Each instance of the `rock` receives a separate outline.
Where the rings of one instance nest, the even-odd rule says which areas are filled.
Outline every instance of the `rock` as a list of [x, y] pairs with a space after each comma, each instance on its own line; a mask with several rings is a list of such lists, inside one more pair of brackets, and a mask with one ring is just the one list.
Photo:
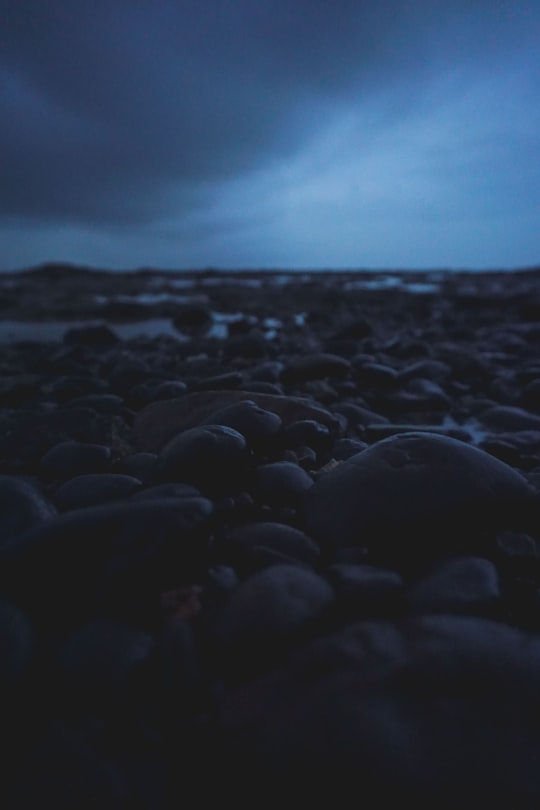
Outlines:
[[15, 476], [0, 475], [0, 544], [4, 544], [18, 535], [49, 520], [56, 514], [56, 510], [47, 497], [28, 480]]
[[251, 448], [256, 449], [268, 449], [276, 440], [282, 429], [282, 420], [276, 413], [263, 409], [250, 399], [241, 402], [233, 403], [209, 415], [205, 420], [206, 424], [223, 425], [232, 428], [242, 434]]
[[382, 424], [388, 424], [390, 419], [367, 408], [358, 405], [354, 403], [346, 403], [337, 404], [333, 406], [333, 411], [343, 415], [351, 425], [365, 427]]
[[268, 568], [253, 575], [246, 580], [233, 592], [217, 620], [216, 635], [224, 652], [240, 648], [247, 651], [253, 646], [269, 647], [289, 640], [316, 618], [334, 602], [334, 592], [326, 581], [311, 571], [295, 566], [281, 565]]
[[[4, 686], [15, 683], [20, 676], [26, 671], [32, 658], [34, 643], [34, 633], [30, 622], [23, 612], [14, 605], [4, 601], [0, 601], [0, 684]], [[4, 694], [0, 698], [3, 704]]]
[[163, 481], [179, 481], [195, 485], [203, 491], [225, 491], [237, 488], [248, 468], [250, 457], [245, 438], [237, 431], [223, 425], [208, 425], [184, 431], [170, 441], [159, 454], [155, 468], [156, 479]]
[[179, 482], [167, 482], [169, 483], [156, 484], [140, 491], [135, 492], [131, 497], [132, 500], [141, 500], [169, 498], [177, 499], [186, 498], [201, 497], [201, 493], [199, 489], [191, 485]]
[[281, 380], [286, 383], [294, 383], [329, 377], [334, 378], [338, 378], [346, 376], [350, 373], [351, 365], [349, 361], [337, 355], [326, 353], [319, 353], [305, 355], [296, 358], [286, 363], [281, 375]]
[[339, 428], [339, 424], [334, 416], [309, 400], [296, 397], [285, 397], [266, 394], [259, 394], [248, 391], [222, 391], [195, 392], [175, 400], [160, 402], [148, 406], [136, 415], [133, 426], [136, 442], [140, 450], [154, 452], [161, 450], [168, 441], [179, 433], [202, 423], [213, 413], [230, 404], [247, 400], [253, 401], [256, 405], [281, 417], [284, 425], [300, 419], [315, 419], [335, 431]]
[[324, 458], [325, 463], [332, 459], [340, 461], [345, 460], [365, 450], [369, 445], [365, 442], [357, 439], [343, 438], [334, 443], [331, 449]]
[[97, 324], [80, 327], [74, 327], [64, 332], [63, 341], [66, 345], [77, 345], [88, 346], [99, 349], [109, 348], [114, 346], [120, 341], [114, 330], [105, 324]]
[[14, 538], [2, 548], [0, 558], [1, 585], [5, 594], [27, 611], [31, 618], [56, 627], [73, 624], [92, 613], [97, 605], [114, 604], [116, 610], [128, 599], [144, 598], [165, 588], [180, 573], [189, 579], [204, 571], [207, 555], [207, 540], [200, 536], [199, 529], [205, 525], [213, 510], [213, 504], [203, 497], [178, 499], [167, 498], [140, 500], [133, 499], [74, 510], [54, 518]]
[[142, 488], [142, 482], [132, 476], [113, 473], [102, 473], [100, 474], [89, 474], [77, 476], [64, 483], [56, 489], [53, 498], [55, 504], [62, 511], [77, 509], [124, 498], [135, 493]]
[[179, 307], [175, 315], [172, 320], [174, 326], [181, 332], [187, 329], [199, 329], [209, 327], [212, 321], [211, 313], [208, 307], [203, 305], [186, 306]]
[[87, 696], [89, 692], [93, 693], [125, 688], [126, 682], [135, 669], [147, 660], [153, 647], [152, 637], [123, 623], [106, 620], [97, 620], [84, 625], [74, 632], [62, 645], [58, 658], [61, 675], [69, 686], [84, 690], [83, 695]]
[[223, 390], [236, 389], [240, 388], [243, 382], [243, 374], [239, 372], [229, 372], [227, 373], [208, 377], [193, 383], [190, 387], [192, 391], [204, 391]]
[[387, 403], [401, 410], [409, 411], [422, 410], [436, 410], [447, 409], [450, 404], [450, 400], [448, 396], [438, 383], [422, 378], [413, 378], [408, 380], [404, 388], [390, 394], [387, 399]]
[[326, 796], [339, 804], [346, 803], [361, 784], [366, 796], [376, 796], [376, 804], [393, 803], [396, 795], [415, 806], [458, 806], [473, 810], [481, 806], [513, 806], [518, 796], [520, 807], [534, 809], [540, 801], [540, 781], [536, 764], [540, 755], [540, 733], [536, 719], [539, 708], [540, 642], [506, 626], [475, 618], [431, 616], [394, 623], [378, 621], [356, 623], [335, 634], [304, 646], [288, 659], [287, 665], [223, 695], [212, 737], [215, 742], [215, 759], [223, 787], [244, 785], [247, 790], [236, 798], [249, 798], [244, 773], [266, 785], [266, 797], [274, 799], [297, 790], [308, 803]]
[[368, 545], [375, 553], [390, 551], [401, 558], [438, 555], [446, 548], [467, 546], [473, 536], [490, 525], [519, 519], [519, 506], [529, 504], [533, 492], [526, 480], [510, 467], [478, 449], [456, 440], [428, 433], [408, 433], [382, 440], [323, 475], [305, 495], [303, 511], [305, 531], [326, 546]]
[[262, 547], [283, 553], [315, 567], [320, 555], [320, 550], [314, 541], [300, 530], [288, 525], [279, 523], [262, 521], [255, 523], [249, 523], [233, 528], [220, 537], [214, 548], [220, 559], [236, 568], [247, 560], [254, 548]]
[[494, 406], [482, 412], [479, 416], [480, 421], [489, 428], [500, 429], [507, 431], [515, 431], [540, 430], [540, 416], [528, 412], [518, 407], [517, 406]]
[[57, 478], [72, 478], [79, 475], [104, 472], [108, 467], [112, 456], [110, 448], [106, 446], [69, 440], [57, 444], [44, 454], [40, 463], [41, 468], [47, 475]]
[[297, 506], [301, 499], [312, 486], [313, 481], [309, 474], [296, 464], [284, 461], [261, 465], [256, 468], [254, 476], [254, 487], [258, 497], [264, 503], [274, 506]]
[[108, 414], [115, 414], [121, 416], [125, 413], [126, 408], [123, 399], [115, 394], [99, 393], [95, 394], [88, 394], [69, 400], [69, 407], [76, 407], [91, 408], [99, 413]]
[[396, 606], [402, 608], [402, 600], [404, 588], [404, 580], [397, 572], [373, 566], [348, 563], [335, 563], [328, 568], [328, 579], [333, 586], [338, 600], [347, 611], [353, 611], [353, 615], [360, 617], [361, 612], [365, 617], [386, 610], [396, 610]]
[[496, 567], [487, 559], [475, 557], [460, 557], [442, 563], [409, 589], [407, 596], [409, 605], [413, 611], [421, 613], [483, 613], [491, 610], [501, 597], [499, 578]]
[[360, 385], [373, 385], [380, 386], [382, 389], [395, 387], [398, 380], [398, 372], [394, 369], [388, 366], [379, 363], [371, 362], [363, 362], [355, 366], [355, 377]]
[[154, 468], [157, 460], [157, 454], [140, 452], [131, 454], [118, 459], [113, 466], [115, 472], [135, 477], [146, 484], [152, 481], [154, 472]]
[[290, 423], [284, 431], [283, 440], [286, 447], [295, 449], [306, 445], [317, 451], [327, 448], [331, 440], [331, 432], [327, 426], [314, 420], [299, 420]]

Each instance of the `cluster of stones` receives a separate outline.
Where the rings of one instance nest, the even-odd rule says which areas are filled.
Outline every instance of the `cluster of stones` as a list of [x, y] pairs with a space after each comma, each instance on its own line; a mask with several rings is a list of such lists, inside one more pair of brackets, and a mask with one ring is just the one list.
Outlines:
[[352, 788], [383, 802], [398, 790], [404, 798], [455, 801], [468, 808], [496, 799], [508, 806], [537, 807], [540, 800], [540, 508], [540, 373], [538, 328], [493, 331], [466, 351], [475, 323], [461, 340], [441, 332], [390, 336], [361, 318], [326, 336], [315, 322], [271, 343], [248, 331], [225, 342], [200, 340], [189, 347], [168, 338], [122, 344], [108, 327], [69, 331], [62, 344], [21, 344], [4, 352], [0, 446], [0, 670], [5, 766], [1, 787], [5, 806], [25, 809], [46, 797], [53, 807], [162, 808], [194, 789], [201, 800], [219, 784], [249, 801], [254, 777], [278, 800], [293, 786], [301, 797], [348, 796]]

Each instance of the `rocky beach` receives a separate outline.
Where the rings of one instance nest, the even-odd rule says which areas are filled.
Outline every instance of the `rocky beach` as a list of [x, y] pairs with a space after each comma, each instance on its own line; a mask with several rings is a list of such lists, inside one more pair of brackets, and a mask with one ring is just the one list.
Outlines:
[[379, 807], [396, 796], [423, 806], [539, 808], [540, 804], [540, 269], [506, 272], [157, 272], [105, 272], [48, 264], [32, 271], [0, 274], [0, 666], [3, 754], [0, 800], [6, 810], [34, 807], [167, 810], [190, 800], [209, 803], [213, 796], [252, 806], [269, 799], [285, 807], [324, 798], [340, 808], [352, 799], [363, 807]]

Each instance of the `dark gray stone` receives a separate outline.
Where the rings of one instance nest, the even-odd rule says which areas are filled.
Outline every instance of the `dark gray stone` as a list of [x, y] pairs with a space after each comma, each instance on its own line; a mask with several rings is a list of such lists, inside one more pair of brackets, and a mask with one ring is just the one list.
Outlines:
[[77, 476], [64, 483], [56, 489], [53, 498], [54, 502], [59, 509], [64, 511], [82, 508], [128, 497], [142, 488], [142, 482], [132, 476], [115, 473], [96, 473]]
[[52, 518], [56, 513], [55, 507], [41, 491], [29, 481], [21, 477], [2, 475], [0, 479], [0, 544], [6, 543], [12, 538]]
[[515, 470], [478, 449], [456, 440], [427, 433], [408, 433], [383, 440], [344, 462], [320, 478], [305, 496], [303, 507], [305, 531], [326, 545], [369, 545], [374, 552], [390, 550], [405, 558], [420, 552], [437, 555], [446, 547], [458, 547], [469, 542], [472, 534], [498, 522], [515, 522], [525, 518], [521, 507], [529, 505], [533, 492], [527, 481]]
[[435, 568], [425, 577], [409, 588], [407, 595], [408, 603], [413, 611], [423, 613], [454, 613], [480, 613], [492, 610], [501, 597], [501, 593], [498, 572], [493, 563], [487, 559], [475, 557], [460, 557], [443, 563]]

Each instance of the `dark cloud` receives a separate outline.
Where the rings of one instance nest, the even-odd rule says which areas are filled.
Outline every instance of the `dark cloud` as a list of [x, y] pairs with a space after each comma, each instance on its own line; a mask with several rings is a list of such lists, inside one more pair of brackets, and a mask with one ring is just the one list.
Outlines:
[[[176, 220], [179, 234], [220, 233], [233, 221], [252, 229], [253, 199], [237, 188], [264, 175], [271, 196], [292, 177], [298, 180], [299, 164], [312, 159], [335, 119], [358, 118], [358, 131], [343, 141], [348, 161], [385, 139], [388, 129], [422, 117], [424, 110], [446, 103], [437, 92], [466, 96], [474, 82], [518, 64], [518, 81], [530, 82], [523, 101], [531, 117], [538, 102], [540, 14], [536, 2], [477, 0], [399, 2], [395, 0], [256, 0], [77, 0], [0, 0], [0, 156], [0, 217], [10, 226], [66, 224], [108, 230]], [[424, 153], [423, 168], [432, 160], [438, 181], [455, 159], [455, 146], [442, 139], [438, 155]], [[489, 157], [490, 130], [480, 131], [472, 119], [471, 134], [487, 141], [474, 165], [480, 186], [492, 167]], [[512, 130], [505, 143], [521, 143], [529, 154], [539, 145], [537, 133]], [[512, 173], [512, 146], [499, 147], [507, 180]], [[260, 225], [277, 216], [269, 200], [261, 200]], [[528, 184], [524, 166], [518, 166], [514, 194]], [[343, 173], [344, 153], [332, 159], [338, 175]], [[518, 129], [525, 127], [522, 108], [516, 111]], [[474, 119], [474, 97], [464, 114]], [[446, 148], [453, 152], [449, 163], [442, 153]], [[402, 152], [403, 163], [412, 160], [409, 152]], [[348, 191], [341, 198], [352, 205]], [[492, 116], [496, 98], [486, 113]]]

